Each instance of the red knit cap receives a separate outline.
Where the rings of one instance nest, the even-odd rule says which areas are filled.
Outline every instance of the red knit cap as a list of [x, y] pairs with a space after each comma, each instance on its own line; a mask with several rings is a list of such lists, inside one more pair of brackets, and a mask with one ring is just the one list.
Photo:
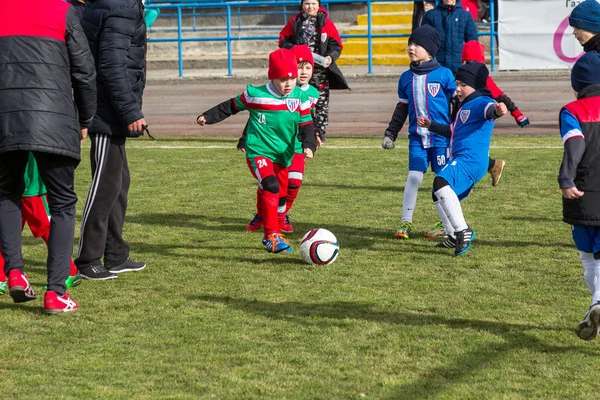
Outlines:
[[298, 75], [298, 68], [295, 54], [291, 50], [280, 48], [269, 54], [269, 58], [268, 79], [271, 80], [275, 79], [296, 78]]
[[314, 69], [314, 59], [312, 53], [306, 44], [302, 44], [304, 45], [296, 45], [291, 48], [295, 55], [297, 60], [298, 65], [299, 64], [303, 62], [309, 62]]
[[484, 54], [485, 48], [483, 44], [476, 40], [472, 40], [465, 43], [463, 47], [462, 56], [462, 61], [476, 61], [481, 63], [485, 63], [485, 56]]

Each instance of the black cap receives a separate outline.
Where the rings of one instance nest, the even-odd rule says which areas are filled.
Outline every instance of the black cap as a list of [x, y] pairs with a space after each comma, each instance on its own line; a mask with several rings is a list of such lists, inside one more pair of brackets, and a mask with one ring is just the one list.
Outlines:
[[481, 89], [486, 87], [487, 79], [489, 76], [489, 72], [486, 66], [482, 63], [472, 61], [464, 64], [457, 71], [455, 76], [456, 80], [460, 81], [477, 90]]
[[437, 53], [440, 46], [441, 41], [439, 32], [433, 27], [429, 25], [422, 25], [414, 30], [410, 36], [408, 42], [410, 43], [414, 43], [422, 47], [433, 57], [435, 57]]

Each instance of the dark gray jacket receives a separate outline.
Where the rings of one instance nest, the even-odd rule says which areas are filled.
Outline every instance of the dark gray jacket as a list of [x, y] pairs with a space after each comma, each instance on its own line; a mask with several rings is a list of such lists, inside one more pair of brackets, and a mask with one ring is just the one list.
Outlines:
[[144, 117], [142, 110], [142, 98], [145, 85], [145, 63], [146, 29], [143, 17], [144, 7], [140, 0], [87, 0], [84, 9], [82, 23], [95, 63], [97, 74], [98, 98], [98, 109], [90, 132], [122, 136], [138, 136], [128, 131], [128, 125]]

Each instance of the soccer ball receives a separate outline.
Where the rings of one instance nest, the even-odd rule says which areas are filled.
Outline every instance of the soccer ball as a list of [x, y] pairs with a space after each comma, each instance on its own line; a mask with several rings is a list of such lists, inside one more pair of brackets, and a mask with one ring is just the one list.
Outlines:
[[327, 230], [322, 228], [316, 228], [306, 233], [301, 240], [300, 247], [300, 252], [304, 260], [309, 264], [325, 265], [333, 263], [336, 259], [339, 253], [339, 246], [336, 238], [334, 234]]

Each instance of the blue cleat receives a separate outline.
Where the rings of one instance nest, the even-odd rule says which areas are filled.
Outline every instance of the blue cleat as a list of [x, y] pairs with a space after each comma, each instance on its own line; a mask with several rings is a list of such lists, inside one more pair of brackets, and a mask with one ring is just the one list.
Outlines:
[[287, 252], [291, 252], [292, 250], [289, 243], [284, 237], [284, 236], [279, 233], [272, 233], [267, 238], [263, 237], [262, 241], [267, 251], [274, 253]]

